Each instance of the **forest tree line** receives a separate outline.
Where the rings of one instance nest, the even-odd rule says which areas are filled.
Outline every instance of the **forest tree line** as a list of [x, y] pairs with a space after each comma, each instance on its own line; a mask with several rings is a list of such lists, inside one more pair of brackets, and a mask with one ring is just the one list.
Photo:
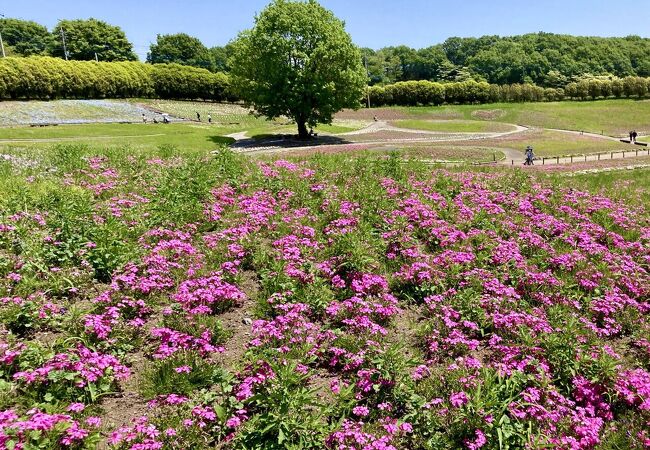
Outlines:
[[[369, 85], [387, 85], [403, 81], [422, 80], [439, 82], [484, 81], [497, 85], [532, 84], [546, 88], [562, 88], [585, 79], [600, 78], [650, 77], [650, 39], [635, 36], [621, 37], [584, 37], [546, 33], [537, 33], [510, 37], [486, 36], [475, 38], [452, 37], [439, 44], [418, 50], [404, 45], [375, 50], [367, 48], [362, 49], [363, 58], [368, 67]], [[80, 20], [61, 20], [51, 31], [36, 22], [13, 19], [1, 19], [0, 28], [8, 56], [46, 55], [74, 60], [131, 61], [138, 60], [132, 45], [121, 28], [96, 19]], [[158, 35], [156, 41], [150, 45], [146, 58], [149, 63], [172, 63], [202, 68], [215, 72], [228, 72], [232, 45], [207, 47], [199, 39], [184, 33]], [[64, 51], [63, 35], [67, 43]]]
[[[32, 56], [28, 57], [9, 57], [0, 59], [0, 99], [38, 99], [45, 100], [63, 98], [116, 98], [145, 97], [179, 99], [200, 99], [218, 101], [238, 101], [238, 93], [232, 89], [229, 73], [213, 73], [206, 69], [173, 63], [147, 64], [135, 61], [108, 62], [82, 61], [66, 61], [54, 57]], [[520, 83], [500, 85], [475, 80], [455, 81], [442, 83], [423, 80], [399, 82], [383, 86], [369, 86], [367, 98], [360, 99], [360, 103], [365, 103], [369, 98], [372, 106], [397, 105], [405, 106], [502, 102], [527, 102], [573, 100], [587, 100], [603, 98], [643, 98], [650, 94], [650, 78], [630, 76], [622, 78], [594, 77], [567, 84], [564, 88], [546, 88], [530, 84]]]

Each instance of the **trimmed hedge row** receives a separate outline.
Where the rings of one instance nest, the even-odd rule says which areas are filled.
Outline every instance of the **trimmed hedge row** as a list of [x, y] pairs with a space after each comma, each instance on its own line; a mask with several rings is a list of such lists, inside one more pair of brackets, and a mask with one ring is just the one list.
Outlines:
[[623, 79], [606, 80], [596, 79], [582, 80], [576, 83], [570, 83], [565, 89], [545, 88], [528, 84], [497, 85], [484, 82], [470, 81], [446, 83], [441, 83], [426, 81], [406, 81], [384, 86], [375, 86], [369, 87], [371, 106], [403, 106], [482, 103], [509, 102], [533, 102], [571, 100], [581, 100], [613, 97], [617, 98], [632, 97], [641, 98], [647, 96], [650, 92], [650, 78], [634, 77], [628, 77]]
[[[230, 90], [229, 78], [226, 74], [210, 72], [204, 69], [175, 64], [147, 64], [136, 62], [65, 61], [59, 58], [36, 56], [23, 58], [0, 58], [0, 99], [111, 98], [148, 97], [175, 99], [238, 100]], [[407, 81], [384, 86], [368, 87], [372, 106], [398, 105], [403, 106], [505, 102], [527, 102], [554, 101], [574, 99], [581, 100], [601, 98], [646, 97], [650, 92], [650, 78], [628, 77], [621, 79], [587, 79], [568, 84], [564, 89], [545, 88], [528, 84], [496, 85], [485, 82], [469, 81], [446, 83], [423, 81]]]
[[38, 57], [0, 59], [0, 99], [41, 99], [74, 98], [112, 98], [149, 97], [179, 99], [199, 99], [222, 100], [230, 99], [228, 76], [222, 73], [213, 73], [208, 70], [175, 64], [158, 64], [154, 65], [132, 62], [66, 61], [58, 58]]

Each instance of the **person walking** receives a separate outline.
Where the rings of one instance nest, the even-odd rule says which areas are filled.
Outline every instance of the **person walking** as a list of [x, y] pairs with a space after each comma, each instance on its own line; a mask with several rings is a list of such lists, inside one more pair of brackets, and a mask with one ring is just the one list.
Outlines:
[[197, 121], [201, 122], [201, 117], [199, 112], [197, 111], [196, 113]]
[[210, 123], [212, 123], [212, 119], [211, 114], [208, 114], [208, 123], [212, 124]]
[[525, 154], [525, 161], [524, 165], [534, 165], [534, 156], [533, 149], [531, 146], [527, 146]]
[[145, 113], [142, 113], [142, 119], [143, 123], [147, 124], [145, 123], [147, 123], [147, 119]]
[[637, 139], [638, 134], [635, 130], [633, 131], [632, 132], [632, 143], [636, 143], [636, 139]]
[[629, 133], [629, 137], [630, 143], [633, 143], [633, 131], [630, 131]]

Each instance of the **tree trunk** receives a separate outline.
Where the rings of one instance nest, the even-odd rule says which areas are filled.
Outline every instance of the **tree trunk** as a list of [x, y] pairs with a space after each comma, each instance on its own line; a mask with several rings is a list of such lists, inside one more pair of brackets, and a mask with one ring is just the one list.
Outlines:
[[299, 119], [297, 120], [299, 139], [303, 139], [306, 140], [310, 138], [310, 135], [306, 125], [306, 121], [303, 119]]

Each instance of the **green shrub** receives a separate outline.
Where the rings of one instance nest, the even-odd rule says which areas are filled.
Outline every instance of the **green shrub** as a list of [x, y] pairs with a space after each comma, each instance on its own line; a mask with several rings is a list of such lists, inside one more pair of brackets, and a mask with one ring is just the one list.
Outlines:
[[65, 61], [59, 58], [35, 56], [24, 58], [3, 58], [0, 62], [0, 98], [23, 99], [92, 98], [157, 97], [179, 99], [204, 99], [217, 100], [234, 99], [229, 90], [229, 81], [227, 75], [220, 73], [213, 73], [208, 70], [175, 64], [152, 65], [134, 62]]

